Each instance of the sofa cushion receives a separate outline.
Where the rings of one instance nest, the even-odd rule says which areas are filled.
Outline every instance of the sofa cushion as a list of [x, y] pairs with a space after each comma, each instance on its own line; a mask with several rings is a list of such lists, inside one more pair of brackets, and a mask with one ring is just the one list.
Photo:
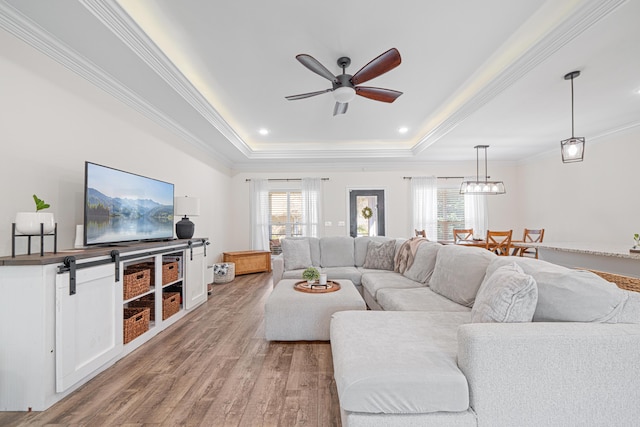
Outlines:
[[469, 406], [469, 393], [466, 379], [457, 366], [457, 328], [470, 320], [470, 313], [388, 312], [384, 311], [344, 311], [333, 314], [331, 322], [330, 333], [335, 379], [342, 410], [369, 413], [402, 414], [446, 411], [453, 412], [466, 411]]
[[417, 288], [404, 289], [384, 288], [377, 291], [377, 301], [379, 306], [383, 309], [389, 311], [417, 311], [440, 312], [468, 312], [472, 309], [456, 303], [434, 292], [427, 287], [419, 287]]
[[640, 293], [633, 291], [624, 291], [628, 298], [619, 314], [616, 319], [618, 323], [640, 323]]
[[471, 322], [480, 323], [501, 322], [505, 323], [518, 322], [531, 322], [535, 311], [538, 297], [536, 281], [529, 275], [525, 274], [517, 264], [511, 263], [498, 268], [483, 281], [476, 297], [471, 313]]
[[[487, 270], [487, 277], [503, 265], [515, 262], [522, 268], [525, 273], [531, 275], [537, 283], [538, 291], [538, 301], [533, 320], [542, 322], [559, 321], [617, 323], [628, 299], [628, 293], [622, 290], [615, 285], [588, 271], [571, 269], [544, 261], [531, 258], [519, 257], [499, 257], [490, 264]], [[640, 323], [640, 320], [632, 323]]]
[[321, 267], [339, 267], [350, 266], [355, 267], [354, 252], [354, 239], [349, 236], [332, 236], [330, 237], [325, 237], [320, 239], [320, 255]]
[[354, 251], [355, 267], [362, 267], [364, 264], [368, 248], [368, 244], [372, 241], [382, 243], [387, 242], [393, 240], [395, 241], [396, 239], [390, 237], [384, 236], [359, 236], [354, 239]]
[[325, 267], [321, 269], [321, 273], [326, 273], [329, 280], [347, 279], [351, 281], [356, 285], [361, 285], [361, 273], [356, 267], [352, 266], [347, 266], [345, 267]]
[[431, 277], [434, 269], [438, 251], [442, 246], [441, 244], [434, 242], [422, 242], [419, 246], [416, 252], [414, 260], [411, 266], [405, 270], [402, 274], [406, 277], [412, 280], [423, 283], [427, 283]]
[[363, 267], [367, 269], [392, 270], [394, 269], [395, 241], [391, 240], [383, 243], [372, 241], [368, 242], [368, 248]]
[[284, 261], [284, 270], [292, 270], [306, 268], [312, 266], [309, 241], [308, 239], [288, 239], [286, 238], [281, 241], [282, 252]]
[[405, 277], [398, 273], [383, 271], [376, 273], [367, 273], [362, 275], [361, 282], [363, 287], [373, 298], [377, 299], [377, 293], [380, 289], [387, 288], [394, 288], [403, 289], [419, 287], [424, 287], [424, 284], [412, 280]]
[[473, 305], [477, 292], [484, 278], [487, 267], [497, 256], [486, 249], [459, 245], [444, 245], [438, 252], [433, 273], [429, 281], [429, 285], [432, 290], [458, 303], [469, 307]]

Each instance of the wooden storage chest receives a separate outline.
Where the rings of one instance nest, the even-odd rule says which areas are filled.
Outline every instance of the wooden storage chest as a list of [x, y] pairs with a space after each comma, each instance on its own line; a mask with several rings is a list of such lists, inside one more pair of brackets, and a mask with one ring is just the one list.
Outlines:
[[223, 252], [223, 262], [231, 262], [235, 263], [235, 275], [240, 275], [261, 272], [271, 272], [271, 252], [267, 251], [239, 251], [235, 252]]

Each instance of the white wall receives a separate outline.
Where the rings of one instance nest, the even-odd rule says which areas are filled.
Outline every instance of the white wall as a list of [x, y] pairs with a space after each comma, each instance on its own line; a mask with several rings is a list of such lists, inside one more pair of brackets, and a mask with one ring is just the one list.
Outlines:
[[593, 243], [633, 246], [633, 233], [640, 233], [640, 199], [638, 189], [638, 177], [640, 153], [640, 126], [627, 131], [592, 140], [587, 136], [584, 161], [580, 163], [562, 164], [559, 151], [519, 166], [517, 180], [520, 191], [520, 225], [530, 228], [545, 227], [545, 241]]
[[[348, 224], [348, 189], [385, 189], [386, 235], [394, 237], [409, 237], [413, 231], [411, 227], [410, 196], [410, 181], [402, 178], [406, 176], [455, 176], [474, 175], [476, 170], [475, 161], [463, 164], [435, 165], [412, 169], [389, 171], [334, 171], [330, 170], [289, 173], [242, 173], [234, 176], [232, 180], [232, 192], [233, 196], [232, 209], [237, 214], [232, 217], [232, 228], [235, 234], [232, 244], [233, 250], [248, 249], [251, 244], [250, 223], [250, 183], [246, 182], [246, 178], [288, 178], [319, 177], [330, 178], [323, 182], [323, 212], [321, 234], [325, 236], [340, 235], [349, 235]], [[511, 229], [518, 215], [516, 191], [509, 191], [516, 179], [516, 172], [513, 166], [496, 164], [489, 164], [489, 170], [492, 178], [503, 180], [507, 189], [507, 194], [503, 195], [489, 196], [489, 227], [496, 230]], [[297, 185], [294, 183], [276, 183], [280, 188]], [[330, 221], [332, 225], [324, 228], [324, 221]], [[338, 226], [339, 221], [345, 221], [345, 227]], [[514, 233], [521, 234], [521, 230], [514, 229]]]
[[[201, 197], [201, 216], [191, 218], [196, 225], [195, 237], [208, 237], [212, 240], [210, 264], [216, 261], [226, 246], [230, 234], [228, 226], [230, 211], [221, 207], [220, 200], [229, 200], [231, 180], [227, 171], [209, 161], [204, 153], [198, 153], [192, 146], [16, 38], [0, 29], [0, 139], [3, 145], [0, 160], [0, 199], [0, 255], [11, 255], [11, 226], [16, 212], [36, 210], [31, 194], [36, 194], [50, 204], [59, 227], [58, 249], [72, 248], [75, 237], [75, 225], [83, 223], [84, 160], [174, 183], [176, 196], [188, 195]], [[26, 253], [26, 237], [17, 241], [17, 254]], [[52, 250], [52, 240], [46, 239], [46, 250]], [[39, 240], [32, 249], [39, 251]]]

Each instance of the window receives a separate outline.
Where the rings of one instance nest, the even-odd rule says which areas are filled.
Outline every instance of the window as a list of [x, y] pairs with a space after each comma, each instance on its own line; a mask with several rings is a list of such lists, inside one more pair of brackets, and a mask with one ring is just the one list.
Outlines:
[[269, 228], [269, 237], [271, 250], [274, 254], [281, 252], [279, 241], [284, 237], [299, 236], [303, 236], [302, 211], [302, 195], [301, 191], [271, 191], [269, 194], [269, 215], [270, 219]]
[[437, 188], [437, 213], [438, 211], [437, 226], [438, 240], [453, 240], [453, 228], [465, 228], [465, 202], [464, 195], [459, 193], [459, 188]]

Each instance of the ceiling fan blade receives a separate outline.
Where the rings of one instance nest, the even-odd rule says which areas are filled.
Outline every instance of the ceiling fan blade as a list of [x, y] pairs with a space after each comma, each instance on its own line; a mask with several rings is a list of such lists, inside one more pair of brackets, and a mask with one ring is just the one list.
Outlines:
[[374, 59], [354, 74], [350, 81], [355, 85], [358, 85], [381, 75], [400, 65], [401, 61], [401, 57], [398, 50], [396, 48], [392, 48]]
[[314, 92], [295, 95], [284, 97], [288, 100], [297, 100], [311, 97], [329, 92], [330, 92], [334, 89], [328, 89], [326, 90], [318, 91]]
[[403, 92], [388, 89], [373, 87], [359, 87], [355, 87], [356, 94], [364, 97], [378, 101], [390, 103], [394, 102]]
[[331, 72], [318, 61], [310, 55], [304, 54], [300, 54], [295, 57], [301, 63], [307, 68], [317, 74], [333, 82], [337, 79]]
[[334, 116], [344, 114], [347, 112], [348, 107], [348, 103], [344, 103], [336, 102], [335, 107], [334, 105], [334, 110], [333, 114]]

